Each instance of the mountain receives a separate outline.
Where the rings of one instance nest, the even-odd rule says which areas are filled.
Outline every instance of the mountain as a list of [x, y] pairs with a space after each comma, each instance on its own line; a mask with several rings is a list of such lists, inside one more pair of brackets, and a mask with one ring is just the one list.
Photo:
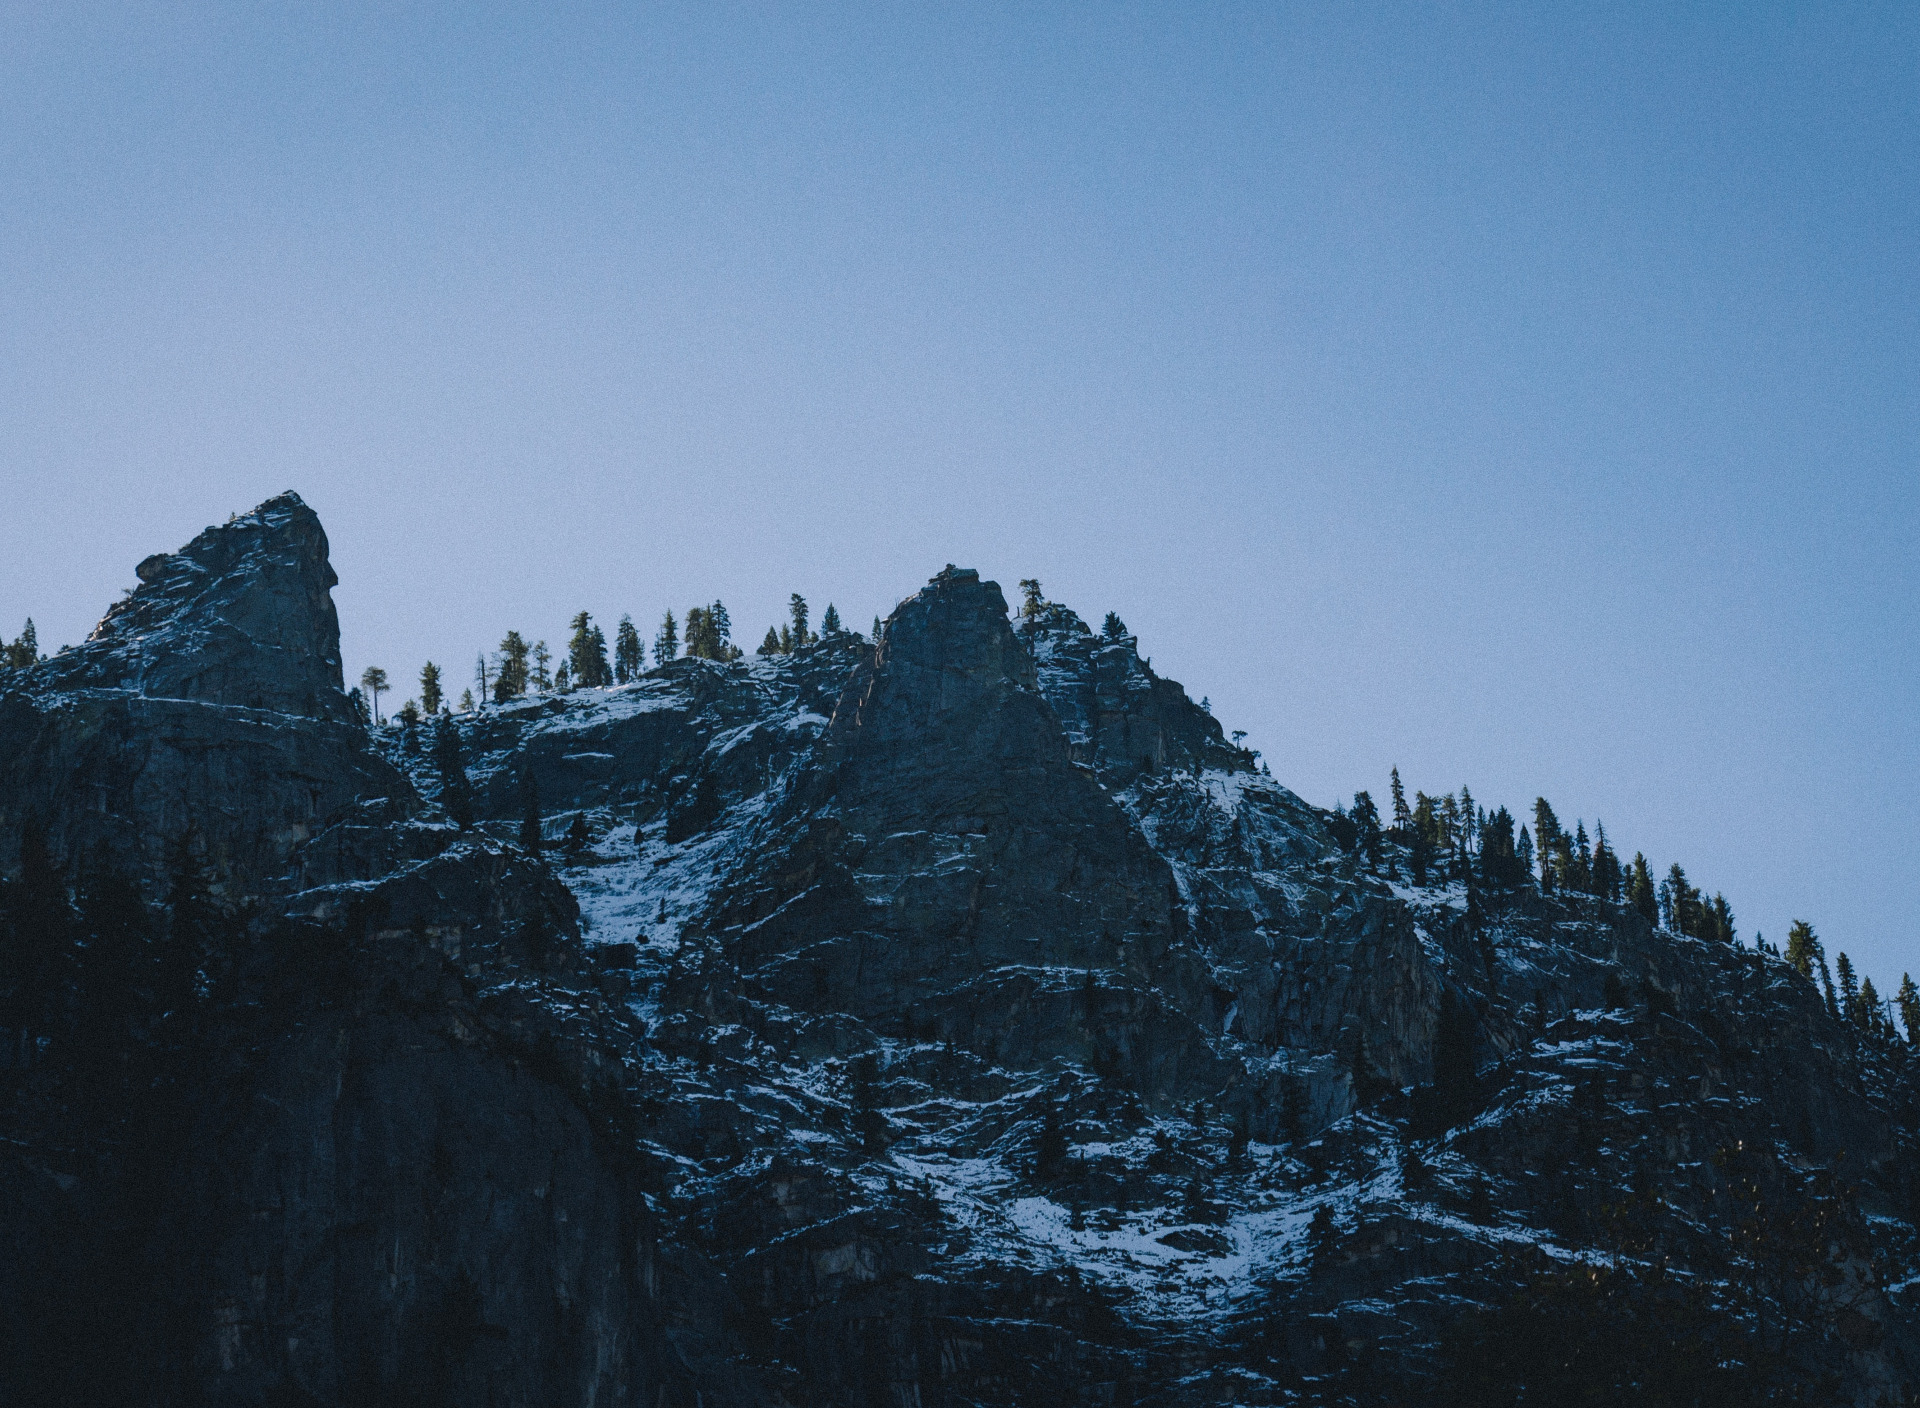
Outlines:
[[0, 1397], [18, 1403], [663, 1405], [1908, 1402], [1920, 1380], [1913, 1265], [1920, 1200], [1913, 1056], [1904, 1042], [1832, 1016], [1812, 982], [1773, 954], [1654, 929], [1636, 911], [1453, 854], [1421, 868], [1395, 831], [1375, 851], [1274, 780], [1120, 632], [1095, 632], [1058, 603], [1011, 615], [998, 585], [950, 565], [891, 613], [876, 642], [849, 633], [750, 661], [676, 660], [630, 685], [535, 696], [418, 725], [365, 728], [343, 692], [325, 532], [290, 493], [153, 559], [85, 645], [0, 678], [0, 1029]]

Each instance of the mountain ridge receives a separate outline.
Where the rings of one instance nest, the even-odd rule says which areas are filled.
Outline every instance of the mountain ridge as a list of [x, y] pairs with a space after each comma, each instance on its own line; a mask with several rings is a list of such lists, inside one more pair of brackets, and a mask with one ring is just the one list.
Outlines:
[[[127, 1313], [159, 1305], [188, 1225], [203, 1242], [170, 1320], [122, 1356], [167, 1371], [103, 1384], [101, 1401], [380, 1401], [433, 1392], [450, 1402], [1091, 1402], [1491, 1401], [1567, 1368], [1490, 1352], [1527, 1313], [1600, 1347], [1580, 1372], [1695, 1378], [1726, 1400], [1903, 1402], [1913, 1383], [1914, 1107], [1909, 1054], [1833, 1021], [1809, 982], [1773, 956], [1655, 929], [1628, 907], [1476, 875], [1417, 886], [1391, 837], [1379, 863], [1271, 777], [1134, 647], [1050, 602], [1011, 621], [999, 586], [951, 566], [899, 605], [874, 643], [848, 633], [755, 661], [676, 660], [625, 686], [530, 698], [413, 727], [361, 728], [342, 693], [325, 532], [286, 494], [156, 560], [83, 648], [0, 680], [0, 843], [11, 947], [57, 977], [9, 999], [8, 1225], [18, 1306], [73, 1246], [75, 1208], [106, 1210], [121, 1238], [84, 1265], [123, 1264]], [[139, 888], [146, 955], [202, 913], [191, 993], [164, 1007], [144, 957], [119, 1026], [89, 1028], [102, 866]], [[183, 1116], [160, 1199], [134, 1218], [122, 1207], [149, 1156], [110, 1130], [154, 1097], [136, 1069], [151, 1058]], [[35, 1376], [73, 1371], [15, 1320], [4, 1341]], [[107, 1048], [124, 1057], [109, 1096], [81, 1099], [81, 1069]], [[1607, 1267], [1605, 1296], [1554, 1279], [1569, 1266]], [[1640, 1369], [1628, 1325], [1664, 1349]]]

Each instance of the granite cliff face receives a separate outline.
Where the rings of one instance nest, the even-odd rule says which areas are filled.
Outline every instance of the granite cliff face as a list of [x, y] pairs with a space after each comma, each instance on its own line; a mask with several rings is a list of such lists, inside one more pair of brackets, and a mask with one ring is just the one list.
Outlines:
[[404, 780], [369, 747], [343, 692], [327, 540], [316, 515], [291, 493], [203, 533], [178, 554], [157, 554], [139, 564], [139, 585], [110, 609], [89, 640], [9, 680], [0, 705], [0, 846], [16, 863], [19, 837], [30, 822], [44, 828], [56, 853], [72, 861], [103, 847], [144, 875], [159, 871], [167, 843], [191, 831], [222, 886], [232, 878], [239, 894], [268, 882], [315, 830], [364, 801], [382, 797], [403, 811], [414, 803]]
[[[1640, 1401], [1906, 1402], [1915, 1384], [1913, 1078], [1906, 1050], [1830, 1018], [1811, 985], [1771, 956], [1670, 934], [1605, 901], [1461, 876], [1416, 886], [1392, 842], [1377, 862], [1338, 843], [1332, 819], [1276, 784], [1134, 646], [1051, 604], [1011, 620], [998, 586], [951, 566], [894, 611], [876, 643], [849, 634], [753, 662], [676, 661], [633, 685], [528, 699], [408, 730], [360, 728], [344, 702], [324, 533], [289, 494], [156, 559], [86, 645], [0, 681], [0, 833], [10, 963], [0, 1185], [0, 1379], [11, 1398], [133, 1403], [868, 1404], [1549, 1401], [1556, 1373], [1617, 1374], [1649, 1345]], [[544, 814], [540, 854], [518, 843], [529, 798]], [[1515, 1358], [1528, 1335], [1571, 1348]]]

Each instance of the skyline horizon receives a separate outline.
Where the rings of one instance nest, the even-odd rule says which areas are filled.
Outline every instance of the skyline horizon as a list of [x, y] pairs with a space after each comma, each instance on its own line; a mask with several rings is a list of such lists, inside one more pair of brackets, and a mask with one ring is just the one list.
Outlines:
[[[1351, 794], [1335, 797], [1330, 801], [1319, 800], [1302, 792], [1281, 772], [1271, 772], [1272, 760], [1263, 749], [1253, 748], [1251, 742], [1241, 745], [1251, 748], [1258, 763], [1265, 763], [1274, 780], [1312, 805], [1326, 812], [1346, 809], [1349, 805], [1357, 802], [1360, 793], [1366, 792], [1381, 809], [1382, 815], [1386, 815], [1389, 809], [1381, 800], [1388, 796], [1385, 781], [1355, 787]], [[342, 693], [360, 694], [359, 677], [364, 670], [380, 663], [369, 659], [351, 665], [345, 644], [349, 635], [344, 615], [341, 623]], [[1513, 817], [1517, 829], [1524, 830], [1532, 826], [1532, 802], [1525, 799], [1517, 801], [1502, 797], [1488, 805], [1483, 794], [1475, 799], [1480, 810], [1489, 813], [1504, 806]], [[1195, 704], [1206, 708], [1205, 701], [1211, 698], [1203, 690], [1196, 691], [1186, 680], [1174, 678], [1153, 668], [1152, 654], [1139, 643], [1139, 633], [1129, 628], [1129, 635], [1137, 641], [1136, 648], [1140, 657], [1155, 675], [1178, 685]], [[417, 697], [419, 690], [419, 671], [429, 661], [423, 659], [419, 665], [413, 666], [405, 676], [397, 675], [389, 670], [390, 685], [387, 691], [397, 699]], [[978, 571], [982, 580], [999, 587], [1008, 607], [1009, 620], [1018, 620], [1019, 608], [1014, 594], [1009, 592], [999, 576], [977, 568], [969, 569], [965, 563], [950, 562], [927, 577], [928, 582], [935, 580], [940, 572], [956, 567]], [[1898, 984], [1890, 971], [1882, 971], [1880, 983], [1875, 983], [1879, 1004], [1890, 1013]], [[1687, 870], [1685, 857], [1675, 857], [1658, 861], [1650, 856], [1646, 857], [1656, 879], [1665, 881], [1669, 865], [1678, 865]], [[1754, 948], [1765, 935], [1765, 930], [1748, 926], [1739, 929], [1737, 941], [1742, 947]], [[1063, 602], [1049, 596], [1044, 598], [1049, 604], [1064, 606], [1071, 611], [1091, 630], [1096, 629], [1095, 621], [1070, 602]], [[229, 519], [251, 512], [274, 499], [290, 492], [304, 504], [306, 499], [295, 489], [289, 489], [228, 515]], [[883, 624], [893, 612], [913, 599], [919, 588], [917, 587], [896, 599], [892, 607], [876, 613]], [[1435, 799], [1471, 789], [1473, 783], [1470, 778], [1463, 783], [1449, 785], [1432, 794]], [[1829, 935], [1817, 920], [1810, 920], [1799, 914], [1792, 914], [1791, 922], [1809, 922], [1824, 946]], [[496, 660], [502, 641], [475, 651], [475, 662], [484, 654], [490, 665]], [[1645, 852], [1643, 848], [1631, 845], [1623, 849], [1617, 843], [1613, 843], [1616, 851], [1624, 861]], [[653, 662], [654, 640], [651, 632], [642, 630], [641, 637], [649, 662]], [[1775, 949], [1784, 951], [1784, 935], [1788, 924], [1783, 922], [1770, 942]], [[756, 647], [742, 644], [736, 637], [732, 643], [742, 648], [743, 662], [750, 662], [758, 652]], [[443, 673], [443, 694], [449, 699], [459, 699], [459, 692], [444, 684], [449, 666], [441, 665]], [[482, 698], [476, 690], [473, 707], [477, 709], [500, 706], [496, 701]], [[1836, 942], [1826, 962], [1831, 963], [1839, 957], [1851, 957], [1850, 953]], [[1863, 979], [1870, 977], [1866, 961], [1855, 961], [1853, 965], [1856, 975]], [[382, 712], [382, 722], [389, 725], [393, 724], [396, 707], [390, 704]], [[1717, 898], [1725, 894], [1724, 890], [1716, 886], [1701, 886], [1702, 894]], [[42, 649], [49, 656], [78, 642], [67, 641], [49, 650], [43, 642]], [[563, 658], [566, 646], [563, 638], [558, 645], [550, 647], [556, 660]], [[1407, 783], [1403, 780], [1408, 796], [1428, 789]], [[1584, 829], [1586, 816], [1577, 814], [1572, 817], [1577, 827]], [[612, 624], [609, 620], [589, 612], [595, 624]], [[832, 602], [816, 603], [808, 597], [809, 605], [821, 611]], [[472, 689], [476, 681], [468, 678], [458, 689]], [[1389, 775], [1399, 771], [1398, 763], [1389, 763], [1386, 770]], [[1700, 886], [1700, 877], [1688, 870], [1688, 880]], [[1219, 720], [1224, 733], [1231, 733], [1232, 729], [1227, 720]], [[1604, 818], [1594, 815], [1596, 833], [1604, 824]], [[185, 546], [188, 538], [171, 549], [155, 549], [170, 552]], [[404, 678], [409, 682], [405, 687], [390, 682]], [[722, 598], [714, 598], [706, 602], [693, 603], [698, 606], [708, 605]], [[1537, 793], [1537, 799], [1552, 803], [1553, 799]], [[868, 632], [858, 627], [848, 627], [863, 636]], [[529, 645], [534, 644], [535, 636], [529, 633], [526, 638]], [[529, 691], [521, 699], [537, 693], [558, 691]], [[673, 658], [679, 659], [692, 658], [682, 652]], [[1741, 910], [1736, 906], [1734, 910], [1737, 924]], [[650, 670], [658, 668], [657, 663], [649, 663], [646, 668]], [[1908, 975], [1904, 967], [1899, 971], [1902, 978]], [[332, 539], [329, 534], [329, 548], [331, 557]], [[608, 688], [622, 688], [631, 686], [613, 685]], [[677, 620], [682, 614], [677, 609], [675, 613]], [[329, 594], [340, 589], [338, 583]], [[439, 660], [432, 660], [433, 664], [440, 665]], [[640, 627], [641, 622], [635, 621], [636, 627]]]
[[1876, 977], [1920, 968], [1911, 901], [1920, 870], [1920, 288], [1920, 11], [1911, 6], [1626, 7], [1556, 14], [1333, 6], [970, 9], [627, 7], [591, 0], [562, 14], [520, 4], [379, 10], [63, 6], [21, 15], [0, 55], [0, 215], [1, 633], [33, 616], [48, 650], [87, 631], [140, 559], [293, 485], [329, 528], [348, 663], [411, 672], [430, 657], [460, 676], [514, 624], [554, 641], [582, 604], [610, 624], [722, 598], [750, 650], [794, 590], [862, 625], [951, 560], [1010, 585], [1028, 576], [1087, 618], [1117, 610], [1161, 673], [1208, 697], [1300, 796], [1326, 806], [1387, 776], [1595, 817], [1734, 901], [1742, 933], [1776, 940], [1802, 915]]

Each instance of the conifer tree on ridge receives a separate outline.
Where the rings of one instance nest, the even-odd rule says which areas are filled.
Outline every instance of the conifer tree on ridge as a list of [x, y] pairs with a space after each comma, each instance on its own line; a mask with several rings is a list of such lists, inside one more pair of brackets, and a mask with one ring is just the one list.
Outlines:
[[360, 684], [370, 697], [373, 714], [373, 721], [377, 726], [380, 722], [379, 703], [379, 695], [389, 689], [388, 678], [384, 669], [376, 666], [369, 666], [363, 673]]
[[644, 649], [630, 615], [623, 614], [616, 630], [614, 653], [614, 683], [625, 684], [638, 680], [644, 671]]
[[498, 651], [494, 691], [494, 702], [503, 704], [526, 693], [529, 677], [529, 647], [517, 631], [510, 630], [502, 640]]

